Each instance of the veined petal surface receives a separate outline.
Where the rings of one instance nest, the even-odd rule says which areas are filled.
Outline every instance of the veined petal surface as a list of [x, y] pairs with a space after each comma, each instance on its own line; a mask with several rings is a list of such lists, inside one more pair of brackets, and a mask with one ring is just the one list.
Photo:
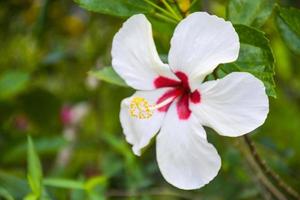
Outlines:
[[174, 71], [181, 71], [187, 74], [189, 78], [192, 90], [196, 89], [197, 84], [203, 81], [206, 76], [212, 72], [219, 64], [232, 62], [237, 59], [239, 52], [240, 45], [238, 35], [230, 22], [216, 16], [203, 12], [195, 12], [181, 21], [176, 28], [171, 41], [171, 46], [168, 58], [170, 67]]
[[192, 104], [191, 107], [192, 112], [198, 117], [201, 122], [201, 124], [212, 128], [221, 135], [235, 137], [248, 133], [252, 131], [263, 124], [266, 119], [269, 109], [269, 104], [264, 85], [261, 81], [249, 73], [239, 72], [233, 72], [221, 79], [206, 82], [199, 86], [199, 90], [201, 94], [201, 104]]
[[174, 79], [176, 80], [176, 78], [169, 68], [167, 64], [165, 64], [161, 61], [157, 52], [155, 46], [152, 36], [152, 30], [151, 25], [144, 15], [139, 14], [131, 17], [123, 24], [122, 28], [118, 31], [114, 37], [112, 47], [112, 65], [114, 69], [125, 81], [128, 85], [138, 90], [151, 90], [155, 88], [154, 81], [158, 76], [162, 76]]

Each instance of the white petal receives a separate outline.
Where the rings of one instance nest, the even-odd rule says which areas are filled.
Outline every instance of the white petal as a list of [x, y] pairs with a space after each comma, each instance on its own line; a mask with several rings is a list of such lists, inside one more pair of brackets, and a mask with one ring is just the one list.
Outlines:
[[172, 77], [176, 79], [169, 69], [168, 65], [162, 63], [157, 53], [154, 42], [152, 36], [152, 30], [151, 25], [144, 15], [139, 14], [131, 17], [124, 23], [122, 27], [114, 37], [112, 47], [112, 65], [114, 69], [125, 81], [129, 85], [134, 88], [138, 90], [147, 90], [154, 89], [154, 85], [153, 83], [154, 79], [160, 75], [168, 77]]
[[221, 166], [221, 160], [216, 150], [205, 138], [205, 131], [195, 117], [192, 114], [188, 120], [179, 120], [176, 111], [176, 105], [173, 103], [166, 115], [160, 132], [157, 137], [157, 160], [161, 172], [166, 181], [178, 188], [187, 190], [200, 188], [211, 181], [218, 173]]
[[169, 54], [169, 64], [173, 71], [180, 71], [184, 72], [189, 76], [192, 89], [195, 89], [195, 82], [202, 82], [206, 75], [212, 72], [218, 64], [232, 62], [237, 59], [240, 45], [238, 35], [230, 22], [216, 16], [203, 12], [195, 12], [180, 22], [176, 28], [171, 43], [171, 48]]
[[120, 119], [124, 134], [125, 134], [127, 142], [133, 145], [132, 149], [135, 154], [139, 156], [141, 154], [140, 150], [148, 144], [153, 136], [158, 132], [160, 128], [165, 115], [165, 112], [154, 111], [153, 116], [148, 119], [139, 119], [131, 116], [129, 110], [130, 103], [133, 97], [141, 97], [146, 99], [150, 103], [148, 104], [154, 105], [157, 101], [169, 88], [160, 89], [151, 91], [138, 91], [130, 97], [123, 100], [121, 104]]
[[268, 97], [267, 97], [263, 83], [258, 79], [249, 73], [234, 72], [221, 79], [206, 82], [200, 86], [201, 102], [198, 104], [191, 104], [191, 110], [200, 119], [202, 124], [212, 128], [221, 135], [235, 137], [248, 133], [252, 131], [263, 124], [267, 116], [269, 109]]

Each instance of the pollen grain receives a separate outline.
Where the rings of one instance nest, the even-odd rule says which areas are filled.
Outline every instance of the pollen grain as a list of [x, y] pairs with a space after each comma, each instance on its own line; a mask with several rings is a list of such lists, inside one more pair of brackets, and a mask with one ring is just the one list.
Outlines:
[[152, 107], [145, 98], [139, 97], [133, 97], [130, 103], [130, 110], [129, 108], [130, 116], [132, 117], [140, 119], [148, 119], [152, 117], [154, 111], [152, 108]]

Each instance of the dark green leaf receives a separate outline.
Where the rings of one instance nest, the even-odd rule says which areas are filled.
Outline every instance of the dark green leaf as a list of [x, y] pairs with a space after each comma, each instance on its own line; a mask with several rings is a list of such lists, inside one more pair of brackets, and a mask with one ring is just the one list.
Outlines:
[[280, 16], [283, 20], [289, 27], [292, 30], [300, 37], [300, 10], [295, 8], [288, 8], [278, 7], [279, 13]]
[[28, 178], [29, 184], [31, 188], [34, 195], [36, 196], [40, 196], [42, 191], [41, 183], [42, 179], [42, 170], [40, 161], [38, 156], [35, 150], [34, 144], [33, 143], [31, 137], [28, 137], [28, 148], [27, 152], [28, 168]]
[[29, 191], [28, 185], [27, 185], [26, 181], [18, 177], [17, 177], [10, 173], [4, 171], [0, 171], [0, 186], [4, 188], [6, 190], [11, 194], [12, 194], [14, 198], [19, 199], [23, 198]]
[[59, 123], [59, 115], [61, 107], [61, 100], [54, 94], [44, 89], [39, 88], [35, 88], [21, 95], [19, 99], [17, 100], [19, 101], [23, 111], [27, 114], [31, 121], [35, 123], [35, 125], [36, 125], [42, 128], [46, 131], [46, 130], [50, 130], [49, 127], [54, 127], [58, 125]]
[[240, 41], [242, 44], [246, 44], [259, 48], [263, 51], [264, 57], [267, 65], [266, 68], [267, 71], [272, 72], [275, 70], [273, 68], [274, 60], [271, 48], [270, 47], [269, 41], [268, 39], [263, 32], [258, 30], [254, 28], [249, 27], [244, 25], [235, 25], [234, 27], [237, 32], [239, 36]]
[[99, 13], [111, 15], [123, 17], [127, 17], [140, 13], [148, 13], [152, 11], [153, 9], [146, 3], [142, 0], [137, 0], [139, 1], [133, 0], [75, 0], [76, 4], [77, 2], [81, 7], [91, 11], [97, 12]]
[[276, 23], [279, 31], [285, 43], [291, 50], [297, 54], [300, 54], [300, 35], [297, 31], [294, 26], [298, 26], [296, 24], [292, 25], [290, 24], [293, 23], [294, 18], [298, 19], [296, 23], [300, 23], [300, 18], [299, 9], [297, 12], [296, 9], [292, 9], [296, 11], [292, 12], [287, 12], [288, 9], [280, 8], [278, 14], [276, 18]]
[[275, 4], [275, 0], [230, 0], [227, 10], [227, 16], [230, 21], [235, 24], [239, 24], [250, 25], [258, 27], [263, 25], [267, 20], [271, 14]]
[[234, 25], [235, 28], [239, 36], [241, 45], [240, 52], [238, 59], [236, 62], [223, 65], [218, 72], [221, 77], [233, 71], [239, 71], [248, 72], [252, 74], [264, 82], [267, 92], [268, 96], [276, 97], [275, 87], [274, 78], [273, 80], [274, 72], [274, 60], [273, 55], [271, 49], [269, 45], [269, 40], [265, 37], [264, 33], [256, 29], [243, 25]]
[[121, 86], [125, 87], [129, 87], [128, 86], [122, 78], [114, 71], [112, 67], [105, 67], [105, 68], [98, 70], [90, 71], [89, 74], [90, 75], [94, 76], [100, 80], [106, 81], [106, 82]]
[[[61, 136], [57, 136], [53, 137], [48, 137], [40, 138], [35, 140], [35, 145], [36, 151], [40, 154], [44, 154], [53, 153], [57, 152], [60, 148], [64, 147], [67, 143]], [[25, 142], [20, 143], [22, 144], [16, 144], [13, 148], [9, 150], [3, 155], [2, 160], [3, 162], [8, 163], [16, 161], [22, 161], [26, 153], [27, 143]]]
[[199, 7], [200, 9], [202, 5], [200, 4], [202, 4], [201, 0], [193, 0], [190, 6], [189, 10], [192, 14], [192, 12], [196, 12], [199, 11]]
[[0, 99], [4, 99], [12, 97], [17, 94], [21, 92], [26, 86], [29, 80], [29, 74], [26, 72], [11, 70], [12, 71], [8, 71], [2, 74], [0, 78]]

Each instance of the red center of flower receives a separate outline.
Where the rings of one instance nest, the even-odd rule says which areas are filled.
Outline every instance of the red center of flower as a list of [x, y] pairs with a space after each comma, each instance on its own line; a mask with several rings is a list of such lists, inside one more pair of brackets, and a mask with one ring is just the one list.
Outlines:
[[[154, 84], [156, 88], [170, 87], [173, 88], [167, 91], [158, 99], [156, 103], [158, 104], [168, 99], [173, 97], [174, 99], [173, 101], [178, 98], [178, 100], [176, 103], [177, 111], [179, 119], [183, 120], [187, 120], [190, 116], [191, 112], [189, 105], [190, 102], [195, 104], [200, 103], [201, 99], [200, 91], [196, 90], [192, 92], [190, 88], [187, 75], [184, 73], [179, 71], [174, 74], [181, 80], [179, 81], [162, 76], [157, 77], [154, 81]], [[170, 103], [158, 109], [158, 110], [162, 112], [166, 112], [169, 108], [172, 102], [170, 102]]]

